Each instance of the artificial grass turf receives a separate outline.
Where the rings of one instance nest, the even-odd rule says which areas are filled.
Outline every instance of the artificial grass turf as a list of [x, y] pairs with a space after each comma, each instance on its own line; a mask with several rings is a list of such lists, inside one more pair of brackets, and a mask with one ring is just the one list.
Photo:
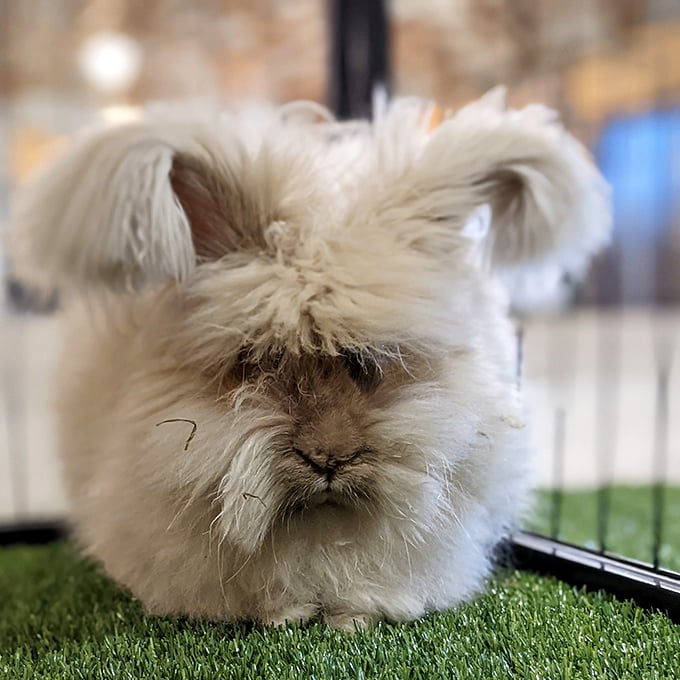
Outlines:
[[[500, 678], [593, 678], [670, 679], [680, 677], [680, 629], [661, 614], [653, 614], [600, 593], [585, 593], [554, 580], [518, 572], [500, 574], [493, 579], [486, 594], [469, 605], [410, 624], [381, 624], [371, 631], [348, 635], [331, 631], [321, 624], [272, 630], [246, 624], [230, 625], [146, 617], [137, 603], [119, 590], [93, 566], [79, 558], [68, 544], [37, 547], [16, 547], [0, 551], [0, 677], [17, 678], [319, 678], [473, 678], [481, 680]], [[616, 489], [616, 497], [629, 516], [611, 524], [622, 528], [619, 548], [645, 549], [650, 525], [642, 512], [649, 489]], [[591, 494], [565, 496], [564, 536], [589, 538]], [[680, 560], [680, 526], [669, 524], [667, 553], [672, 564]], [[671, 506], [680, 500], [680, 488], [669, 491]]]

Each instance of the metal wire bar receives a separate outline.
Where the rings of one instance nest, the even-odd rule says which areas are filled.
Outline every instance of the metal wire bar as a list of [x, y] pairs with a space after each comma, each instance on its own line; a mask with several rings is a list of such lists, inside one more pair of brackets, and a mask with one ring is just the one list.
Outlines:
[[656, 348], [657, 373], [656, 380], [656, 412], [654, 454], [653, 464], [654, 468], [654, 479], [652, 487], [652, 532], [653, 536], [652, 553], [653, 566], [658, 569], [660, 562], [660, 556], [664, 535], [664, 529], [666, 498], [665, 492], [668, 456], [669, 404], [669, 382], [673, 356], [673, 338], [664, 341], [657, 339]]
[[607, 538], [609, 529], [611, 498], [611, 488], [616, 458], [620, 380], [621, 329], [617, 320], [613, 333], [605, 332], [601, 325], [598, 342], [597, 409], [597, 449], [598, 454], [597, 467], [598, 480], [597, 499], [597, 543], [601, 554], [607, 551]]
[[625, 600], [634, 600], [639, 606], [664, 612], [676, 623], [680, 623], [680, 574], [669, 570], [655, 569], [650, 565], [614, 555], [601, 553], [572, 545], [529, 532], [519, 532], [511, 537], [508, 547], [510, 566], [558, 578], [572, 585], [605, 591]]
[[[668, 374], [660, 371], [657, 377], [657, 407], [655, 438], [655, 473], [665, 469], [665, 465], [667, 454], [668, 424]], [[655, 474], [655, 480], [652, 486], [652, 525], [653, 537], [652, 556], [654, 568], [659, 568], [659, 559], [664, 533], [663, 528], [665, 511], [665, 484], [662, 477]]]
[[517, 324], [515, 329], [516, 351], [516, 385], [518, 390], [520, 390], [522, 385], [524, 356], [523, 348], [525, 333], [525, 328], [524, 323], [520, 320]]
[[558, 539], [561, 525], [561, 517], [563, 493], [563, 481], [564, 455], [566, 426], [566, 413], [564, 408], [558, 408], [555, 413], [554, 432], [553, 463], [553, 487], [551, 497], [551, 527], [550, 534], [553, 539]]
[[384, 0], [331, 0], [330, 5], [331, 49], [329, 80], [329, 105], [339, 119], [371, 117], [374, 88], [379, 84], [389, 91], [389, 34], [387, 13]]
[[24, 342], [18, 342], [13, 349], [15, 361], [5, 363], [5, 371], [0, 374], [3, 381], [3, 394], [4, 398], [0, 404], [4, 403], [7, 437], [9, 471], [13, 514], [19, 519], [25, 516], [29, 509], [28, 496], [28, 488], [29, 484], [27, 466], [28, 451], [26, 425], [22, 420], [21, 415], [27, 407], [26, 391], [24, 381], [27, 370], [27, 356]]
[[21, 545], [38, 545], [50, 543], [63, 540], [68, 537], [67, 525], [59, 522], [25, 522], [9, 525], [0, 525], [0, 546]]

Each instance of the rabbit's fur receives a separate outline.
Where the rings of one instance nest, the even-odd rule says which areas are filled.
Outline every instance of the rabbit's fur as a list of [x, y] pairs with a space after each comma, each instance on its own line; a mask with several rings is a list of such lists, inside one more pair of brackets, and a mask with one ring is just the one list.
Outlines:
[[[86, 551], [153, 613], [280, 623], [321, 617], [331, 625], [348, 629], [380, 619], [407, 620], [457, 604], [479, 590], [488, 572], [492, 547], [519, 517], [527, 492], [528, 438], [516, 383], [514, 340], [501, 281], [532, 271], [565, 270], [578, 273], [609, 237], [608, 189], [583, 150], [541, 106], [507, 112], [494, 94], [429, 130], [431, 109], [417, 100], [399, 99], [382, 108], [371, 125], [312, 121], [302, 108], [251, 107], [220, 114], [187, 108], [151, 109], [138, 121], [85, 134], [23, 194], [17, 207], [13, 246], [19, 270], [61, 287], [67, 298], [65, 337], [57, 385], [61, 452], [77, 535]], [[486, 203], [493, 209], [490, 234], [481, 243], [465, 236], [467, 216]]]

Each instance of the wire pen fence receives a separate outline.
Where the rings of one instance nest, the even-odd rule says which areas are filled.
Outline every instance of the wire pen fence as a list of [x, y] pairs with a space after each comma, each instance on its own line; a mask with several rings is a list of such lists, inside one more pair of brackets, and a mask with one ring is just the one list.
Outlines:
[[[589, 372], [591, 396], [578, 375], [579, 356], [588, 352], [572, 343], [568, 370], [574, 375], [571, 394], [565, 398], [557, 376], [553, 376], [553, 387], [563, 394], [533, 402], [535, 418], [547, 425], [542, 433], [542, 496], [536, 516], [529, 524], [530, 531], [517, 533], [512, 538], [513, 565], [553, 575], [575, 585], [607, 590], [618, 596], [668, 613], [673, 620], [680, 622], [680, 545], [676, 527], [680, 512], [680, 460], [677, 455], [680, 434], [678, 421], [672, 417], [680, 397], [680, 372], [673, 361], [678, 346], [679, 310], [651, 311], [637, 310], [619, 313], [629, 317], [623, 325], [615, 314], [613, 326], [618, 329], [620, 343], [608, 343], [609, 353], [593, 352], [599, 361], [607, 362], [607, 368]], [[633, 335], [647, 336], [647, 344], [638, 342], [638, 350], [648, 361], [621, 353], [621, 345]], [[590, 402], [591, 428], [579, 402]], [[631, 549], [629, 535], [642, 532], [644, 536]], [[600, 334], [611, 339], [610, 329]], [[532, 372], [530, 351], [527, 371]]]

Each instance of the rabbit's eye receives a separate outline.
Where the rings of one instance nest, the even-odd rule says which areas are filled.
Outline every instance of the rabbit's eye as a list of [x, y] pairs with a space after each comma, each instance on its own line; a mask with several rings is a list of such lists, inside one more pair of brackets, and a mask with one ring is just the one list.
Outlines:
[[368, 392], [376, 388], [381, 379], [382, 375], [380, 368], [373, 360], [355, 352], [344, 352], [343, 359], [346, 370], [359, 389], [364, 392]]
[[257, 364], [253, 359], [250, 352], [247, 348], [242, 348], [238, 354], [232, 370], [234, 377], [244, 381], [252, 377], [257, 369]]
[[239, 352], [233, 366], [233, 374], [243, 381], [251, 380], [263, 376], [269, 376], [274, 375], [279, 371], [284, 359], [283, 353], [279, 351], [273, 351], [262, 356], [258, 356], [248, 347], [243, 347]]
[[271, 355], [257, 356], [250, 347], [243, 347], [239, 352], [234, 367], [235, 371], [238, 373], [242, 380], [252, 379], [266, 373], [269, 373], [276, 369], [280, 360], [277, 355]]
[[236, 363], [240, 365], [251, 363], [251, 353], [249, 349], [243, 346], [239, 351], [237, 356]]

